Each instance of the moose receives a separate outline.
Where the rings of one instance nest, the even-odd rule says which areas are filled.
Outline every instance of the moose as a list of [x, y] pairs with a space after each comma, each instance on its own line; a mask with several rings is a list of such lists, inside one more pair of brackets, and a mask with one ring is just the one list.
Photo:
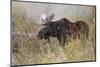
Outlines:
[[80, 21], [72, 22], [70, 21], [66, 18], [61, 18], [61, 19], [56, 21], [52, 21], [52, 20], [54, 16], [54, 14], [51, 15], [47, 17], [46, 15], [45, 19], [41, 19], [43, 28], [41, 29], [40, 30], [37, 35], [37, 36], [40, 40], [44, 39], [49, 41], [50, 39], [50, 37], [56, 37], [58, 40], [60, 45], [63, 46], [64, 46], [65, 42], [70, 40], [70, 38], [77, 39], [75, 38], [82, 39], [84, 38], [87, 39], [89, 34], [89, 30], [88, 23], [87, 25], [84, 21]]

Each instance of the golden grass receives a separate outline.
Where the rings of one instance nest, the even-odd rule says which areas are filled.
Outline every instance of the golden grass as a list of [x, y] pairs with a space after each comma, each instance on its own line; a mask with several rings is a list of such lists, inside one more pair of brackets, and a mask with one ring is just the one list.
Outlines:
[[52, 63], [67, 62], [84, 61], [91, 61], [96, 60], [95, 57], [95, 25], [90, 25], [93, 26], [89, 29], [91, 30], [90, 32], [89, 39], [84, 41], [80, 41], [79, 39], [71, 39], [71, 42], [66, 43], [64, 47], [60, 46], [58, 40], [55, 38], [51, 38], [51, 39], [50, 43], [48, 43], [44, 40], [38, 40], [38, 38], [34, 35], [29, 36], [29, 33], [34, 33], [32, 34], [36, 33], [39, 27], [40, 26], [34, 25], [35, 21], [34, 20], [30, 21], [25, 19], [23, 16], [19, 16], [15, 14], [13, 14], [12, 19], [12, 34], [13, 36], [13, 32], [17, 33], [18, 32], [25, 33], [25, 36], [24, 34], [20, 34], [18, 37], [18, 35], [14, 35], [14, 37], [12, 36], [12, 43], [11, 41], [12, 49], [12, 64], [14, 65], [18, 65], [22, 64], [20, 65], [33, 64], [39, 64]]

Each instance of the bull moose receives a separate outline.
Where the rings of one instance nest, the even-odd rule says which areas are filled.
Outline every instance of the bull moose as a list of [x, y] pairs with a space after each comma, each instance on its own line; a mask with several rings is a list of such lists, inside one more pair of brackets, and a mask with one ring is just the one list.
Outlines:
[[70, 38], [78, 38], [79, 39], [88, 38], [89, 31], [89, 27], [88, 26], [84, 21], [80, 21], [72, 22], [70, 21], [66, 18], [61, 18], [60, 20], [56, 21], [50, 21], [53, 19], [54, 15], [55, 14], [50, 15], [52, 16], [46, 17], [46, 19], [42, 19], [40, 20], [44, 23], [42, 24], [43, 26], [42, 30], [41, 28], [37, 35], [38, 38], [42, 40], [42, 39], [49, 40], [51, 36], [52, 37], [56, 37], [58, 39], [59, 43], [59, 44], [63, 46], [65, 44], [65, 40], [66, 41], [70, 40]]

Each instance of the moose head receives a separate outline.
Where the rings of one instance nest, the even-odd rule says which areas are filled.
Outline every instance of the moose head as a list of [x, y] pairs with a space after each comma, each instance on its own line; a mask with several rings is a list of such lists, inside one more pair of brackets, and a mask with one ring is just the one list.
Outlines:
[[38, 38], [41, 39], [47, 39], [47, 41], [50, 37], [52, 33], [51, 29], [52, 30], [51, 28], [53, 28], [52, 20], [54, 17], [54, 13], [53, 13], [50, 15], [42, 14], [41, 18], [40, 19], [42, 27], [42, 30], [41, 28], [37, 35]]
[[[44, 39], [49, 41], [50, 39], [50, 37], [57, 37], [57, 38], [59, 41], [60, 45], [64, 45], [64, 39], [62, 38], [65, 38], [61, 35], [64, 35], [64, 32], [60, 30], [64, 28], [61, 28], [61, 26], [63, 22], [64, 19], [59, 20], [54, 22], [52, 21], [54, 17], [54, 13], [52, 14], [48, 16], [46, 14], [42, 15], [41, 22], [42, 22], [41, 25], [43, 26], [42, 29], [40, 29], [37, 35], [37, 36], [40, 40]], [[63, 33], [60, 33], [61, 32]]]

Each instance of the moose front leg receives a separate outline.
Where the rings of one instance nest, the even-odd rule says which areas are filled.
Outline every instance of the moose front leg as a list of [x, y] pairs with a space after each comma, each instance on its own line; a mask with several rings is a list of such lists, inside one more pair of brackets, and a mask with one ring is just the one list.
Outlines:
[[65, 31], [65, 27], [60, 27], [58, 31], [58, 33], [57, 37], [59, 42], [61, 46], [64, 46], [65, 42], [65, 38], [66, 34]]
[[49, 39], [48, 37], [47, 42], [50, 43], [50, 38]]
[[45, 38], [43, 38], [47, 41], [46, 42], [50, 43], [50, 37], [49, 36], [45, 36]]
[[59, 42], [60, 45], [63, 46], [64, 46], [65, 42], [65, 40], [63, 36], [59, 36], [58, 34], [57, 38]]

